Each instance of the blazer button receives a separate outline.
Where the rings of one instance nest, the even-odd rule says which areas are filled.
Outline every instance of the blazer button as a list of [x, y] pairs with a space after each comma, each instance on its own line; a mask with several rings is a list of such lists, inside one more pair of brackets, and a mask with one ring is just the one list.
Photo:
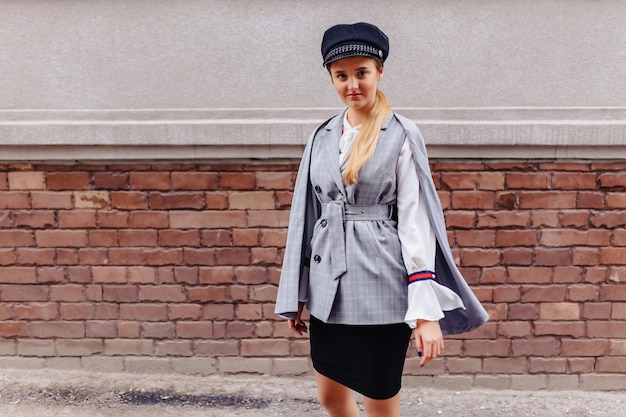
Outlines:
[[317, 263], [320, 263], [321, 261], [321, 257], [319, 255], [315, 255], [314, 257], [314, 261]]
[[317, 184], [314, 188], [317, 193], [321, 193], [322, 191], [320, 186], [318, 185]]
[[325, 219], [323, 219], [320, 224], [321, 224], [322, 227], [326, 227], [327, 225], [327, 220]]

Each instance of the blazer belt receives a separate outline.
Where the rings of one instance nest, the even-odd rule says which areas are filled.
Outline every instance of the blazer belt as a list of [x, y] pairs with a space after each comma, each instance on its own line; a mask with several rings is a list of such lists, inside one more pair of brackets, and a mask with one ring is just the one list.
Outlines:
[[322, 205], [321, 222], [322, 227], [328, 227], [329, 243], [335, 246], [337, 250], [332, 251], [330, 263], [331, 263], [332, 278], [338, 279], [347, 271], [344, 221], [369, 221], [388, 220], [393, 218], [394, 212], [394, 204], [362, 206], [345, 204], [341, 201], [332, 201]]
[[343, 205], [343, 221], [375, 221], [390, 220], [394, 218], [395, 204], [359, 205], [342, 204], [340, 201], [334, 201], [326, 204], [322, 204], [321, 217], [328, 217], [329, 213], [329, 207], [339, 205], [339, 206]]

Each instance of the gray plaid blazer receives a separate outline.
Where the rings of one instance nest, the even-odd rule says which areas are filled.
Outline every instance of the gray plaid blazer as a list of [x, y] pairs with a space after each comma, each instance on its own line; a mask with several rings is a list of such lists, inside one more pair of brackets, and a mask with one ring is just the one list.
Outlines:
[[396, 198], [396, 164], [405, 138], [409, 140], [414, 157], [422, 194], [437, 240], [437, 249], [435, 267], [436, 281], [458, 293], [466, 307], [446, 312], [440, 324], [444, 334], [454, 334], [468, 331], [481, 325], [487, 320], [487, 314], [467, 285], [456, 266], [448, 243], [442, 208], [433, 182], [423, 139], [414, 123], [400, 115], [392, 114], [383, 124], [374, 154], [360, 172], [358, 183], [347, 186], [343, 184], [339, 162], [339, 142], [342, 131], [343, 113], [324, 122], [313, 134], [307, 144], [300, 166], [293, 197], [288, 234], [275, 311], [279, 315], [286, 318], [294, 318], [298, 307], [298, 301], [305, 301], [310, 314], [327, 323], [358, 324], [379, 324], [402, 323], [408, 306], [408, 275], [403, 262], [394, 209]]

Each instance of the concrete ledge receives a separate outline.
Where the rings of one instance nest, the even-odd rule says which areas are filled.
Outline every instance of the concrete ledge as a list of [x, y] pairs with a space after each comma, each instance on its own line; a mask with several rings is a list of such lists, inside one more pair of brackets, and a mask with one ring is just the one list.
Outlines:
[[[103, 356], [98, 355], [80, 358], [66, 358], [52, 357], [48, 358], [20, 357], [0, 357], [0, 367], [10, 369], [36, 370], [41, 369], [64, 370], [111, 373], [116, 372], [124, 372], [132, 374], [171, 374], [207, 376], [218, 375], [252, 374], [285, 377], [303, 376], [312, 378], [312, 369], [308, 358], [253, 358], [231, 357], [205, 358], [169, 358], [145, 356]], [[429, 388], [459, 391], [477, 389], [527, 391], [626, 391], [626, 374], [597, 374], [471, 374], [403, 375], [403, 386], [410, 388]]]
[[[183, 160], [188, 161], [295, 159], [300, 157], [305, 143], [314, 128], [325, 119], [342, 109], [256, 109], [93, 111], [0, 111], [0, 162], [43, 161], [82, 162]], [[414, 120], [422, 131], [432, 158], [574, 159], [626, 159], [626, 108], [441, 108], [399, 108], [395, 110]]]

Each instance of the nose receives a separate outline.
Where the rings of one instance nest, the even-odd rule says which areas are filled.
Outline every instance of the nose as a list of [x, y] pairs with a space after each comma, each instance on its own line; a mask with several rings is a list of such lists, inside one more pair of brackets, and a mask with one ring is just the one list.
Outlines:
[[348, 81], [348, 86], [350, 90], [354, 90], [358, 89], [358, 79], [355, 77], [350, 77]]

